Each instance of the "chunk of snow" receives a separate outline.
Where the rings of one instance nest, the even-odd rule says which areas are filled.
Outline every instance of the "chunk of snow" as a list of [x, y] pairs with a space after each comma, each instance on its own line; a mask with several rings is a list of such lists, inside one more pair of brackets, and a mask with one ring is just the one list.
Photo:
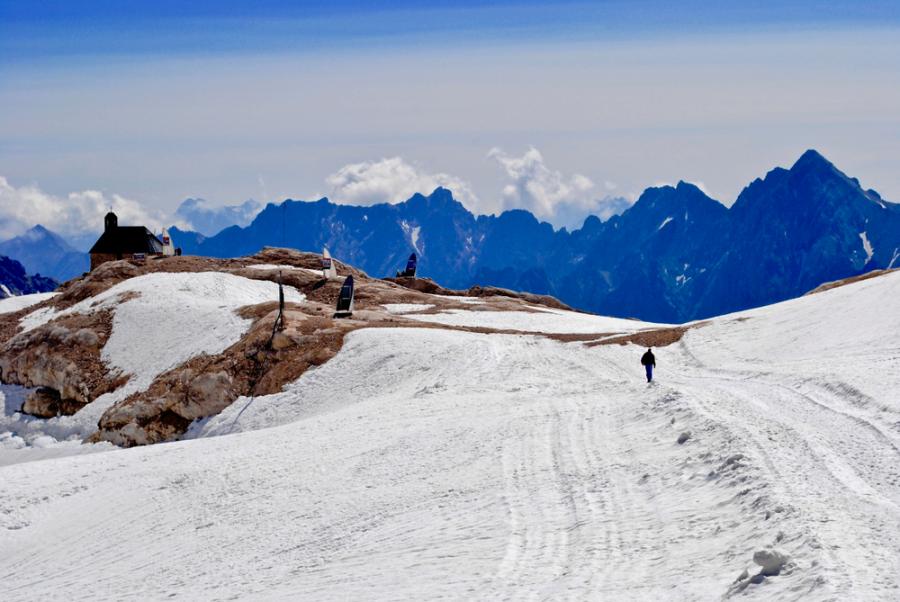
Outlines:
[[657, 229], [658, 231], [660, 230], [673, 220], [673, 216], [672, 218], [671, 216], [664, 219]]
[[756, 551], [753, 556], [753, 561], [762, 568], [761, 573], [766, 576], [775, 576], [779, 574], [784, 567], [788, 559], [785, 555], [775, 550], [766, 550]]

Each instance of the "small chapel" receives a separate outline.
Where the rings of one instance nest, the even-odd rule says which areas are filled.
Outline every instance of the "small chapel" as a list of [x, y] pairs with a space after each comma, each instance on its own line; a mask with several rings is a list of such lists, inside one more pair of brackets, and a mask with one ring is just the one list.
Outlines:
[[140, 260], [155, 256], [162, 256], [164, 252], [164, 243], [147, 228], [143, 226], [119, 226], [117, 217], [112, 211], [105, 216], [104, 227], [104, 232], [90, 250], [90, 266], [91, 272], [100, 265], [109, 261], [125, 259], [135, 259]]

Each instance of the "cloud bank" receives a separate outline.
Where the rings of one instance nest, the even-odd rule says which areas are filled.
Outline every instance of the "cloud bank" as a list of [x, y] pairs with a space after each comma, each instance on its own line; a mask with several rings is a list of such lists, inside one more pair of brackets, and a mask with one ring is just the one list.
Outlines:
[[450, 189], [456, 199], [471, 210], [477, 210], [478, 200], [468, 184], [460, 178], [444, 173], [428, 173], [398, 157], [392, 157], [379, 160], [348, 164], [326, 178], [326, 182], [331, 191], [329, 198], [338, 203], [368, 206], [381, 203], [389, 203], [393, 204], [405, 201], [416, 193], [429, 194], [436, 188], [441, 186]]
[[104, 216], [110, 210], [114, 211], [123, 225], [144, 225], [158, 232], [165, 222], [162, 212], [147, 209], [138, 202], [115, 194], [109, 195], [97, 190], [88, 190], [70, 193], [64, 197], [52, 195], [34, 186], [13, 187], [4, 176], [0, 176], [0, 240], [4, 240], [21, 234], [38, 223], [51, 230], [66, 236], [77, 236], [102, 230]]

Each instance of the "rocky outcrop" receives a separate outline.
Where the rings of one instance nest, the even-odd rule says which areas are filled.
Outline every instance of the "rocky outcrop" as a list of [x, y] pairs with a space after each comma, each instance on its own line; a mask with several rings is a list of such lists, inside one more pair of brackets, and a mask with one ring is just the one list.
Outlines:
[[241, 341], [216, 357], [200, 356], [160, 376], [147, 391], [134, 394], [108, 409], [100, 419], [98, 432], [93, 438], [124, 446], [140, 445], [175, 439], [181, 435], [194, 420], [217, 414], [239, 397], [265, 395], [281, 391], [284, 385], [297, 379], [309, 368], [326, 362], [340, 350], [345, 334], [357, 326], [349, 322], [333, 322], [330, 317], [314, 315], [319, 307], [293, 307], [285, 313], [285, 331], [272, 333], [277, 310], [270, 304], [266, 304], [264, 315], [256, 321], [250, 331]]
[[74, 413], [97, 397], [120, 386], [127, 379], [109, 373], [101, 359], [100, 352], [111, 331], [112, 314], [106, 309], [88, 314], [64, 316], [30, 331], [19, 333], [0, 345], [0, 380], [5, 383], [40, 388], [25, 403], [24, 412], [43, 417]]

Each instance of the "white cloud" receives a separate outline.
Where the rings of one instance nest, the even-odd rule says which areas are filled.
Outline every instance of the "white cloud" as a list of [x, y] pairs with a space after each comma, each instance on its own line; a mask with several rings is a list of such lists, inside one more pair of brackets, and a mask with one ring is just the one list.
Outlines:
[[20, 234], [37, 224], [64, 235], [73, 236], [102, 231], [104, 216], [110, 209], [116, 213], [122, 225], [143, 225], [158, 232], [164, 224], [164, 216], [157, 212], [148, 212], [138, 202], [116, 194], [108, 195], [100, 191], [90, 190], [70, 193], [64, 197], [52, 195], [34, 186], [13, 187], [4, 176], [0, 176], [0, 239], [4, 240]]
[[479, 201], [467, 183], [461, 179], [451, 175], [442, 173], [427, 173], [416, 166], [410, 164], [400, 157], [389, 158], [346, 165], [325, 179], [331, 190], [330, 197], [333, 202], [358, 205], [371, 205], [381, 203], [397, 203], [405, 201], [416, 193], [429, 194], [436, 188], [441, 186], [451, 190], [455, 198], [471, 210], [476, 210]]
[[[628, 207], [630, 203], [619, 197], [607, 197], [598, 199], [594, 181], [581, 174], [565, 175], [559, 171], [548, 168], [541, 153], [532, 146], [522, 157], [511, 157], [496, 147], [487, 154], [498, 162], [512, 181], [502, 188], [502, 207], [506, 210], [516, 208], [529, 210], [539, 218], [548, 221], [558, 227], [564, 226], [570, 229], [580, 227], [586, 217], [593, 214], [605, 220]], [[605, 180], [603, 187], [607, 193], [617, 187], [614, 183]]]
[[555, 217], [559, 204], [568, 204], [587, 208], [593, 204], [593, 196], [594, 183], [584, 175], [575, 174], [567, 178], [561, 172], [552, 170], [547, 167], [541, 154], [536, 148], [532, 147], [521, 157], [511, 157], [498, 148], [493, 149], [487, 154], [501, 165], [512, 182], [503, 187], [503, 209], [521, 208], [529, 210], [540, 218], [550, 220]]

